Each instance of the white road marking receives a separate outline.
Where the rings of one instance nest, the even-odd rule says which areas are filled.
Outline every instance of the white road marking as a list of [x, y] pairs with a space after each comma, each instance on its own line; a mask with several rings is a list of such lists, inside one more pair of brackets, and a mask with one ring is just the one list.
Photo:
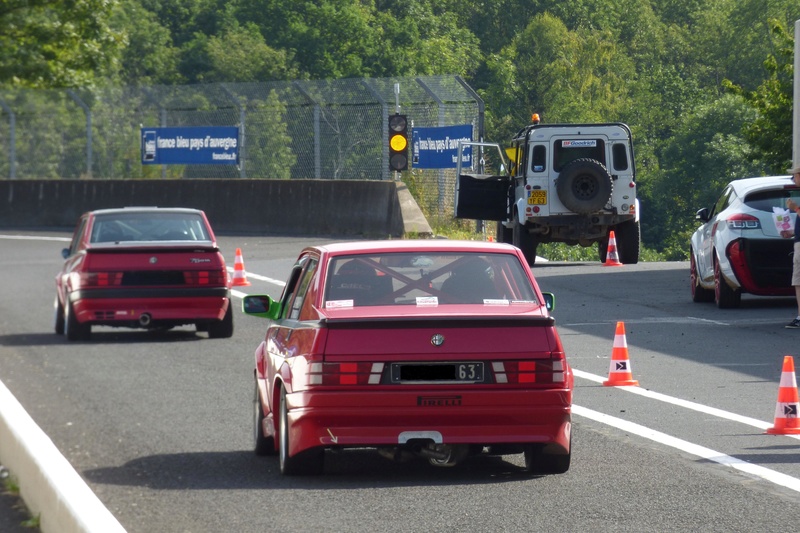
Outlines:
[[[639, 387], [627, 387], [616, 387], [623, 391], [635, 394], [706, 414], [733, 421], [748, 425], [760, 429], [765, 430], [773, 426], [772, 424], [755, 419], [708, 406], [659, 393]], [[606, 378], [586, 372], [575, 369], [573, 369], [573, 373], [577, 377], [600, 383], [606, 380]], [[800, 439], [800, 435], [785, 435], [790, 437]]]
[[60, 237], [37, 236], [25, 235], [0, 235], [0, 239], [17, 240], [46, 240], [50, 241], [71, 242], [72, 238]]
[[[267, 282], [281, 287], [285, 286], [285, 282], [283, 281], [256, 274], [246, 271], [245, 274], [248, 278], [252, 277], [254, 279]], [[227, 267], [227, 270], [232, 273], [235, 271], [232, 267]]]
[[576, 405], [572, 405], [573, 413], [639, 436], [683, 451], [696, 456], [740, 471], [749, 475], [795, 491], [800, 493], [800, 479], [732, 457], [716, 451], [651, 429], [641, 425]]
[[620, 321], [624, 322], [626, 325], [631, 324], [694, 324], [701, 322], [708, 324], [723, 326], [730, 326], [731, 322], [726, 322], [695, 317], [688, 316], [684, 317], [650, 317], [627, 319], [621, 320], [574, 323], [564, 324], [560, 326], [565, 328], [579, 326], [607, 326], [611, 324], [615, 324]]

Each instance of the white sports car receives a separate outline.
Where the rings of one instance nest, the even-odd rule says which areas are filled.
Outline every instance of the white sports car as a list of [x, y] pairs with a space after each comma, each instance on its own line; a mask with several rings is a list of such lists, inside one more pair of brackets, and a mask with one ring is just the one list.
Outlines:
[[[766, 296], [789, 296], [795, 294], [791, 284], [793, 239], [781, 237], [774, 213], [774, 208], [786, 209], [786, 200], [791, 197], [800, 204], [800, 189], [793, 184], [790, 176], [767, 176], [730, 181], [713, 207], [698, 210], [696, 218], [703, 223], [691, 236], [690, 271], [692, 297], [695, 302], [715, 302], [719, 308], [734, 308], [739, 306], [742, 293]], [[796, 214], [790, 212], [785, 222], [789, 230], [793, 231]]]

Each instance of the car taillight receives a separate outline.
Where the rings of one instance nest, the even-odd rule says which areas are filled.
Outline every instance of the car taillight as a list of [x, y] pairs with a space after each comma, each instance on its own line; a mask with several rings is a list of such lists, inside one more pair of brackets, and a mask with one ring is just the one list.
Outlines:
[[104, 287], [113, 286], [119, 286], [122, 282], [123, 272], [86, 272], [79, 275], [79, 287], [84, 288]]
[[205, 285], [218, 286], [227, 284], [227, 272], [224, 270], [213, 270], [211, 271], [200, 270], [196, 271], [183, 271], [184, 281], [185, 285], [203, 286]]
[[312, 362], [308, 372], [308, 385], [334, 386], [359, 385], [375, 385], [380, 384], [385, 363], [358, 362], [332, 363]]
[[565, 383], [565, 361], [563, 355], [554, 353], [552, 359], [545, 359], [510, 361], [497, 361], [491, 363], [496, 383], [509, 384], [544, 384]]
[[745, 214], [734, 214], [726, 220], [729, 229], [743, 230], [744, 229], [759, 229], [761, 226], [759, 219], [751, 215]]

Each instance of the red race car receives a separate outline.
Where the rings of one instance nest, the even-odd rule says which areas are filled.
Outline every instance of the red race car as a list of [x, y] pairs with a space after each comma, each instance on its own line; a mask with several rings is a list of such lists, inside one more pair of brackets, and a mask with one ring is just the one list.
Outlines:
[[214, 234], [203, 211], [183, 208], [133, 207], [86, 212], [79, 219], [69, 248], [62, 251], [65, 263], [56, 278], [55, 333], [66, 334], [68, 340], [89, 340], [93, 325], [154, 329], [190, 324], [214, 338], [232, 337], [233, 331], [233, 316], [230, 295], [230, 280], [223, 257], [218, 248]]
[[553, 296], [540, 290], [520, 250], [508, 244], [435, 240], [403, 240], [335, 244], [305, 248], [295, 263], [279, 302], [264, 294], [244, 297], [243, 312], [269, 319], [265, 337], [255, 351], [255, 453], [261, 455], [278, 454], [283, 475], [322, 473], [325, 448], [375, 448], [390, 459], [420, 456], [439, 466], [451, 466], [478, 452], [497, 455], [524, 453], [526, 470], [536, 473], [563, 473], [569, 469], [571, 454], [571, 411], [573, 376], [551, 315]]

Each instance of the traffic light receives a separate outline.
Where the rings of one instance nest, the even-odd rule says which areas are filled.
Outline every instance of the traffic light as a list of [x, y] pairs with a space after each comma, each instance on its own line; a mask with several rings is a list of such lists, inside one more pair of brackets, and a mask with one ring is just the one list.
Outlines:
[[393, 171], [408, 170], [408, 123], [406, 115], [395, 114], [389, 116], [389, 168]]

